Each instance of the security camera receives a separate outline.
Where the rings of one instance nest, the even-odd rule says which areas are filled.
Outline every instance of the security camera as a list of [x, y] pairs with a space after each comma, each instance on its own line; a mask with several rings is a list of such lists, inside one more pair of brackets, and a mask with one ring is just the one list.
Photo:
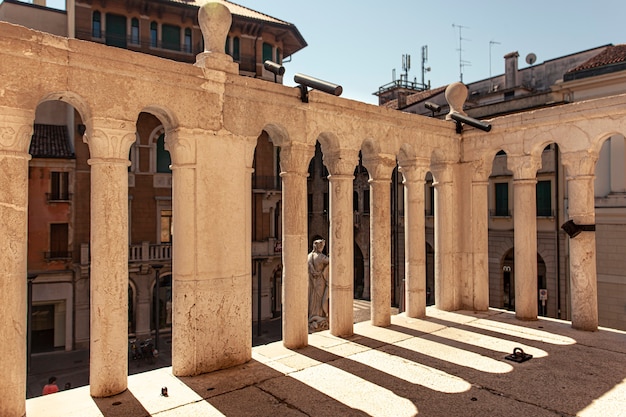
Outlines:
[[325, 81], [303, 74], [298, 73], [294, 75], [294, 82], [298, 84], [301, 91], [301, 96], [302, 102], [308, 102], [308, 87], [317, 90], [330, 94], [337, 96], [339, 96], [342, 94], [343, 90], [342, 86], [338, 85]]
[[426, 101], [424, 104], [426, 108], [427, 109], [437, 113], [441, 111], [441, 106], [437, 104], [430, 102]]
[[264, 61], [264, 68], [269, 71], [276, 75], [280, 75], [281, 76], [285, 73], [285, 69], [284, 66], [269, 60]]
[[486, 123], [476, 119], [461, 114], [456, 112], [450, 113], [450, 117], [457, 122], [457, 133], [461, 133], [462, 129], [461, 122], [484, 131], [489, 132], [491, 129], [491, 124]]

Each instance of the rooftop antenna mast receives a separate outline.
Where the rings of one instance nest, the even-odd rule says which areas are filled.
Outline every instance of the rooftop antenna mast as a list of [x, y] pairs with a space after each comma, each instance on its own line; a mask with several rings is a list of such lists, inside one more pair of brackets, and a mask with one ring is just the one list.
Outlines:
[[408, 73], [410, 69], [411, 65], [410, 62], [410, 55], [408, 54], [403, 54], [402, 57], [402, 68], [404, 72], [404, 78], [405, 82], [408, 81]]
[[432, 69], [429, 67], [425, 67], [425, 63], [427, 62], [428, 58], [428, 46], [424, 45], [421, 50], [422, 54], [422, 67], [421, 65], [422, 71], [422, 88], [426, 89], [425, 78], [425, 73], [430, 71]]
[[492, 78], [491, 53], [492, 45], [496, 44], [500, 46], [500, 42], [495, 41], [491, 40], [489, 43], [489, 76], [490, 80]]
[[453, 23], [452, 26], [454, 28], [458, 28], [459, 30], [459, 49], [458, 47], [459, 55], [459, 63], [460, 77], [460, 81], [463, 82], [463, 67], [470, 64], [468, 61], [464, 61], [462, 58], [462, 41], [465, 40], [471, 40], [462, 37], [462, 29], [468, 29], [470, 28], [465, 26], [459, 25], [457, 25]]

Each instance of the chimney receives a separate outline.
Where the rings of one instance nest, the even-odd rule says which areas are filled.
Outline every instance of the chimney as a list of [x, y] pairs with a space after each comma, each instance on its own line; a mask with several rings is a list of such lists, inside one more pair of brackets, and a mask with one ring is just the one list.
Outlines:
[[519, 55], [517, 51], [516, 52], [512, 52], [504, 56], [505, 60], [505, 89], [513, 88], [518, 86], [517, 80], [518, 68], [518, 59]]
[[407, 99], [407, 92], [403, 91], [399, 92], [398, 93], [397, 101], [398, 105], [398, 109], [402, 109], [402, 108], [406, 107]]

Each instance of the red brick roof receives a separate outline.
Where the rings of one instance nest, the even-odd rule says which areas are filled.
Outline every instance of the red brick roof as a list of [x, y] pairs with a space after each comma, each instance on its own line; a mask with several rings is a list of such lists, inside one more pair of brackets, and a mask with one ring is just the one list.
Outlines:
[[73, 159], [75, 156], [70, 146], [67, 126], [63, 125], [34, 124], [34, 129], [29, 152], [34, 158], [62, 158]]
[[591, 69], [619, 63], [626, 62], [626, 44], [622, 44], [618, 45], [610, 45], [602, 52], [576, 67], [569, 70], [568, 73]]

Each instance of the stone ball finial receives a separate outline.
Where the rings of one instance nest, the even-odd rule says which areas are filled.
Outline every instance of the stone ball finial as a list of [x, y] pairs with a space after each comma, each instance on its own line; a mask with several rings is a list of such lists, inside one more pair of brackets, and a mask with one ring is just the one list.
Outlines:
[[463, 110], [463, 106], [468, 96], [468, 89], [466, 85], [461, 82], [455, 82], [448, 85], [445, 91], [445, 97], [449, 105], [449, 112], [446, 116], [446, 120], [451, 120], [451, 113], [458, 113], [466, 116], [466, 114]]
[[204, 51], [214, 53], [224, 53], [224, 47], [232, 22], [232, 16], [230, 11], [227, 6], [220, 1], [209, 1], [200, 8], [198, 14], [198, 20], [202, 33], [204, 41]]

